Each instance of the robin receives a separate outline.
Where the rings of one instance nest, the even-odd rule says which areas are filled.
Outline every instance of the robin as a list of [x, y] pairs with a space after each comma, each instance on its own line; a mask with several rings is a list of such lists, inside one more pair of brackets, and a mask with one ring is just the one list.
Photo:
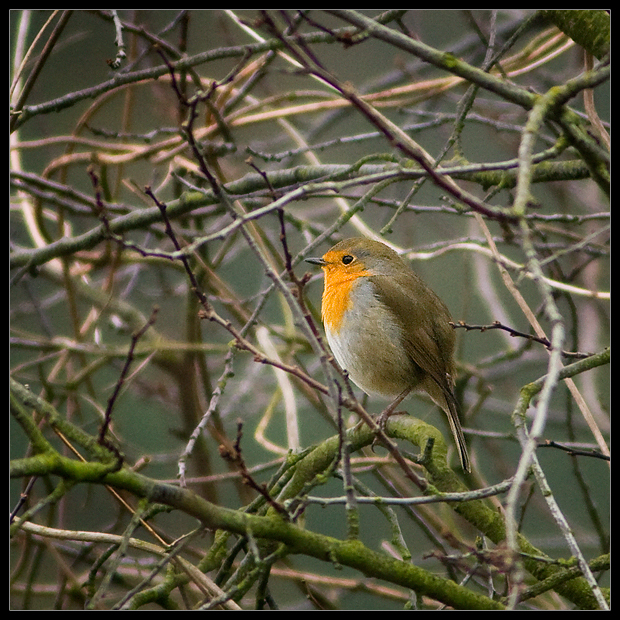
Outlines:
[[388, 415], [411, 391], [425, 391], [446, 414], [457, 446], [463, 470], [470, 472], [471, 468], [454, 393], [454, 360], [455, 336], [448, 309], [439, 297], [415, 274], [398, 254], [383, 243], [363, 238], [353, 238], [339, 242], [320, 258], [307, 258], [307, 262], [321, 266], [324, 272], [324, 289], [322, 297], [322, 317], [328, 343], [336, 360], [357, 386], [367, 394], [389, 398], [393, 402], [386, 411]]

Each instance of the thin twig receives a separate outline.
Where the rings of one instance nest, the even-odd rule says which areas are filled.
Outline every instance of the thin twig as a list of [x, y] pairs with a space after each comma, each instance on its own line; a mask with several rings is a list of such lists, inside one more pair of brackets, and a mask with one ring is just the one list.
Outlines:
[[143, 327], [133, 334], [132, 333], [131, 341], [123, 367], [112, 394], [108, 401], [103, 421], [99, 433], [99, 442], [103, 444], [110, 423], [113, 409], [117, 399], [123, 386], [133, 360], [135, 348], [139, 340], [149, 327], [155, 323], [158, 311], [158, 307], [154, 307], [151, 315]]
[[[541, 337], [519, 331], [515, 329], [505, 325], [498, 321], [485, 325], [475, 325], [466, 323], [462, 320], [457, 322], [450, 322], [450, 325], [455, 329], [463, 328], [467, 331], [476, 330], [482, 332], [490, 330], [500, 330], [505, 331], [514, 337], [518, 337], [542, 344], [549, 350], [551, 347], [551, 342], [545, 337]], [[593, 353], [561, 351], [564, 357], [582, 359], [589, 357]]]
[[246, 465], [241, 450], [241, 443], [243, 423], [239, 420], [237, 423], [237, 434], [234, 444], [231, 446], [220, 445], [220, 456], [227, 461], [232, 463], [239, 469], [243, 482], [264, 498], [266, 502], [280, 514], [288, 520], [289, 514], [285, 508], [275, 500], [271, 496], [266, 486], [256, 482]]

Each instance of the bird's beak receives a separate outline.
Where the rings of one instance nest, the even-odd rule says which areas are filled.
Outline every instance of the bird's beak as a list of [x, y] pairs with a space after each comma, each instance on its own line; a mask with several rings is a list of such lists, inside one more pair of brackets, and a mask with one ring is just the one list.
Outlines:
[[327, 264], [325, 260], [322, 258], [312, 257], [310, 258], [306, 258], [305, 261], [306, 262], [317, 265], [322, 266], [323, 266]]

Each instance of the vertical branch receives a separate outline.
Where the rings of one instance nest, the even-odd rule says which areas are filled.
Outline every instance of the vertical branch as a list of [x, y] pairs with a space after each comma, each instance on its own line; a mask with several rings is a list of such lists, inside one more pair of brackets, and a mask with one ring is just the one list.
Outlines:
[[346, 499], [346, 503], [345, 507], [347, 518], [347, 537], [351, 540], [357, 540], [359, 535], [359, 515], [355, 487], [351, 470], [350, 453], [350, 446], [345, 427], [341, 403], [339, 403], [337, 410], [339, 441], [339, 458], [342, 470], [343, 486]]
[[43, 49], [37, 56], [33, 68], [26, 79], [16, 100], [13, 105], [14, 115], [10, 117], [10, 132], [15, 130], [19, 119], [19, 115], [29, 95], [60, 37], [74, 11], [72, 10], [66, 10], [61, 12], [59, 19]]
[[123, 26], [121, 20], [119, 19], [117, 10], [113, 9], [111, 10], [115, 31], [115, 44], [117, 48], [117, 53], [115, 58], [107, 61], [108, 65], [114, 70], [119, 69], [126, 56], [126, 51], [123, 36]]
[[123, 367], [112, 394], [108, 400], [103, 422], [99, 432], [99, 443], [104, 444], [108, 428], [111, 421], [112, 412], [117, 399], [124, 384], [133, 360], [135, 348], [139, 340], [149, 327], [155, 322], [158, 311], [158, 307], [154, 308], [150, 317], [143, 327], [132, 335], [129, 349]]

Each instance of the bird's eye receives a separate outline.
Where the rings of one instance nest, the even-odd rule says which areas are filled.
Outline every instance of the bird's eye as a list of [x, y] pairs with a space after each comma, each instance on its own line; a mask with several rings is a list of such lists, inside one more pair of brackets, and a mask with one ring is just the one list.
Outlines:
[[343, 264], [347, 265], [351, 263], [354, 259], [354, 257], [350, 255], [344, 255], [342, 258], [342, 260]]

